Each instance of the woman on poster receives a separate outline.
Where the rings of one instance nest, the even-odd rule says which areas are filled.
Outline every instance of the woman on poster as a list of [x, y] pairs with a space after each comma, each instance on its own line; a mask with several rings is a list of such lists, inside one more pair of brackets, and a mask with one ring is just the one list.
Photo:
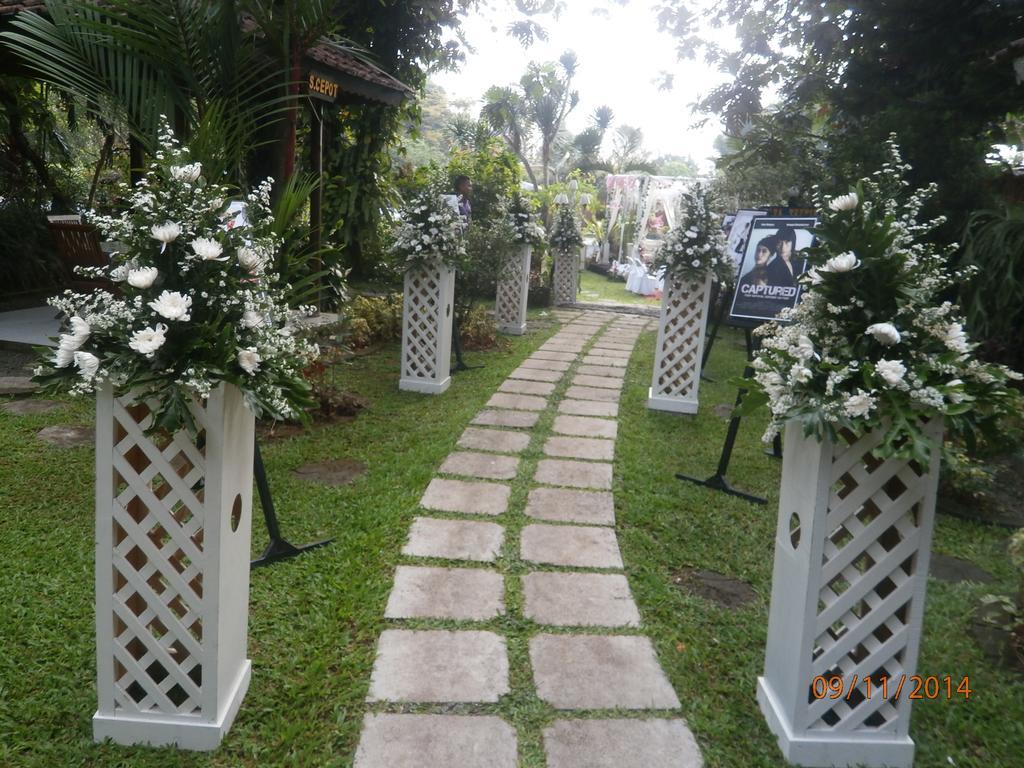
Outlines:
[[796, 287], [796, 278], [803, 272], [803, 264], [801, 259], [799, 264], [795, 258], [796, 246], [796, 233], [789, 225], [782, 225], [777, 231], [775, 235], [776, 246], [775, 257], [767, 266], [768, 283], [773, 286]]

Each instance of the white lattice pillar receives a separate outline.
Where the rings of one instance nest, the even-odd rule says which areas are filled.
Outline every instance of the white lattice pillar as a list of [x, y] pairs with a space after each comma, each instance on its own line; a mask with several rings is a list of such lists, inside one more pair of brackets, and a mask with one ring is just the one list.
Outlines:
[[251, 667], [246, 657], [254, 438], [254, 417], [237, 387], [221, 384], [205, 402], [191, 406], [200, 437], [183, 432], [149, 438], [144, 433], [152, 419], [148, 407], [104, 388], [97, 395], [96, 448], [96, 588], [98, 709], [93, 719], [94, 738], [125, 744], [176, 745], [185, 749], [214, 750], [230, 727], [249, 685]]
[[455, 270], [439, 263], [406, 272], [404, 282], [402, 351], [400, 389], [431, 394], [441, 394], [450, 386], [450, 362], [452, 334]]
[[681, 413], [696, 413], [698, 409], [699, 384], [712, 281], [710, 275], [702, 282], [681, 281], [666, 278], [666, 289], [663, 294], [652, 381], [647, 406], [651, 409]]
[[515, 251], [507, 255], [497, 285], [495, 309], [496, 319], [499, 331], [513, 335], [521, 335], [525, 332], [530, 269], [532, 250], [531, 245], [522, 245]]
[[846, 434], [836, 443], [805, 437], [799, 423], [786, 428], [781, 491], [764, 677], [758, 679], [759, 705], [787, 760], [801, 766], [880, 766], [911, 768], [915, 744], [908, 736], [912, 683], [908, 678], [916, 673], [934, 516], [942, 422], [936, 418], [923, 429], [934, 442], [930, 466], [901, 459], [879, 460], [870, 453], [883, 439], [880, 430], [861, 435]]
[[579, 264], [580, 256], [579, 252], [570, 250], [566, 252], [556, 252], [554, 266], [554, 301], [556, 305], [574, 304], [577, 298], [579, 274]]

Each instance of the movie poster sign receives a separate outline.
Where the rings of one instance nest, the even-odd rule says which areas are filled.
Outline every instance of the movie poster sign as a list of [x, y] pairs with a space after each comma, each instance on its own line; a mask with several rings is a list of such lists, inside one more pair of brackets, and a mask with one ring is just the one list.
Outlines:
[[734, 263], [738, 273], [749, 237], [752, 222], [755, 218], [765, 216], [764, 212], [754, 209], [741, 209], [736, 214], [727, 238], [727, 250]]
[[738, 279], [729, 318], [744, 325], [774, 320], [782, 310], [796, 305], [801, 289], [798, 278], [806, 270], [806, 260], [800, 257], [801, 252], [813, 244], [814, 238], [812, 231], [818, 221], [813, 217], [775, 217], [764, 216], [754, 218], [738, 272]]

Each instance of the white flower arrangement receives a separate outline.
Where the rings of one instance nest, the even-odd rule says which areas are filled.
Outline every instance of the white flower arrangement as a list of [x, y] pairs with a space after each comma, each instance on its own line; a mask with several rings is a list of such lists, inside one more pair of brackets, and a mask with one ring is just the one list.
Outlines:
[[567, 204], [569, 198], [562, 193], [555, 199], [558, 204], [558, 197], [565, 196], [565, 204], [559, 203], [554, 219], [549, 239], [550, 247], [557, 253], [566, 254], [578, 249], [583, 245], [583, 238], [574, 210]]
[[764, 440], [770, 440], [789, 419], [801, 423], [807, 435], [836, 437], [840, 430], [885, 429], [884, 438], [876, 453], [926, 461], [933, 447], [921, 433], [922, 420], [943, 416], [948, 430], [970, 440], [977, 429], [993, 434], [999, 420], [1015, 408], [1020, 396], [1006, 384], [1022, 376], [1004, 367], [983, 363], [975, 357], [956, 307], [939, 296], [969, 276], [966, 271], [951, 273], [946, 265], [955, 246], [939, 250], [921, 237], [942, 223], [942, 219], [918, 224], [918, 212], [935, 190], [933, 186], [907, 194], [903, 175], [907, 170], [893, 136], [889, 142], [890, 160], [871, 179], [862, 179], [855, 191], [828, 201], [817, 200], [822, 220], [815, 233], [818, 243], [807, 255], [815, 270], [804, 277], [806, 286], [799, 305], [756, 331], [764, 341], [754, 361], [754, 390], [742, 409], [745, 413], [766, 400], [772, 419]]
[[997, 144], [991, 146], [993, 151], [987, 154], [985, 160], [987, 164], [1001, 167], [1012, 171], [1014, 175], [1019, 175], [1024, 174], [1024, 149], [1015, 145]]
[[117, 263], [83, 272], [115, 282], [118, 290], [77, 294], [67, 291], [50, 302], [70, 319], [55, 351], [41, 350], [46, 356], [35, 375], [45, 388], [86, 395], [108, 381], [120, 392], [134, 391], [155, 406], [152, 429], [197, 429], [187, 405], [194, 398], [205, 398], [221, 381], [237, 385], [244, 394], [247, 404], [257, 415], [281, 419], [300, 415], [313, 403], [302, 370], [316, 354], [316, 347], [290, 333], [284, 326], [288, 311], [284, 287], [276, 284], [276, 275], [251, 268], [271, 262], [278, 245], [269, 208], [270, 179], [245, 198], [248, 225], [231, 228], [223, 226], [228, 189], [204, 182], [201, 163], [193, 162], [165, 124], [160, 136], [162, 146], [156, 161], [130, 194], [130, 208], [119, 217], [91, 217], [107, 238], [127, 244]]
[[728, 283], [734, 279], [734, 265], [726, 250], [726, 241], [720, 225], [721, 216], [714, 212], [714, 199], [708, 187], [697, 183], [683, 193], [680, 199], [677, 224], [666, 236], [658, 250], [654, 262], [654, 267], [665, 267], [667, 277], [683, 282], [703, 282], [710, 272], [719, 282]]
[[507, 210], [508, 223], [513, 233], [513, 242], [517, 245], [541, 246], [545, 238], [545, 231], [536, 213], [528, 200], [521, 194], [516, 192], [508, 199]]
[[391, 251], [406, 272], [439, 263], [456, 268], [466, 257], [464, 234], [465, 223], [455, 209], [446, 202], [437, 184], [429, 184], [410, 198], [401, 208], [399, 221], [394, 230]]

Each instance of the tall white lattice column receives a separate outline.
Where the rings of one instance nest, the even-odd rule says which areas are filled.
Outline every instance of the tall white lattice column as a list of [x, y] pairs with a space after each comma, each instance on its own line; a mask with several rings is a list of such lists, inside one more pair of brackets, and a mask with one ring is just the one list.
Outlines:
[[711, 287], [710, 275], [701, 282], [666, 279], [666, 289], [663, 295], [652, 382], [647, 403], [647, 408], [680, 413], [697, 413], [699, 386]]
[[532, 250], [531, 245], [522, 245], [506, 257], [497, 285], [495, 311], [498, 328], [501, 332], [513, 335], [521, 335], [525, 332], [531, 258]]
[[450, 369], [455, 271], [441, 262], [407, 271], [404, 280], [402, 354], [399, 389], [439, 395], [448, 389], [451, 382]]
[[880, 430], [861, 435], [845, 434], [834, 444], [805, 437], [801, 426], [795, 423], [786, 428], [783, 471], [764, 677], [758, 679], [757, 695], [760, 707], [787, 760], [799, 766], [867, 766], [911, 768], [915, 746], [909, 736], [911, 677], [916, 673], [934, 516], [942, 422], [936, 418], [924, 427], [934, 446], [928, 467], [903, 459], [877, 460], [870, 452], [883, 440]]
[[150, 438], [144, 434], [152, 419], [148, 406], [103, 388], [97, 395], [96, 448], [96, 588], [98, 707], [93, 719], [94, 739], [129, 744], [175, 745], [192, 750], [214, 750], [230, 727], [249, 685], [251, 667], [247, 655], [247, 636], [254, 437], [254, 417], [238, 388], [221, 384], [205, 402], [191, 406], [200, 435], [195, 439], [186, 432]]
[[556, 305], [569, 304], [575, 304], [578, 290], [580, 251], [556, 251], [554, 266], [554, 300]]

